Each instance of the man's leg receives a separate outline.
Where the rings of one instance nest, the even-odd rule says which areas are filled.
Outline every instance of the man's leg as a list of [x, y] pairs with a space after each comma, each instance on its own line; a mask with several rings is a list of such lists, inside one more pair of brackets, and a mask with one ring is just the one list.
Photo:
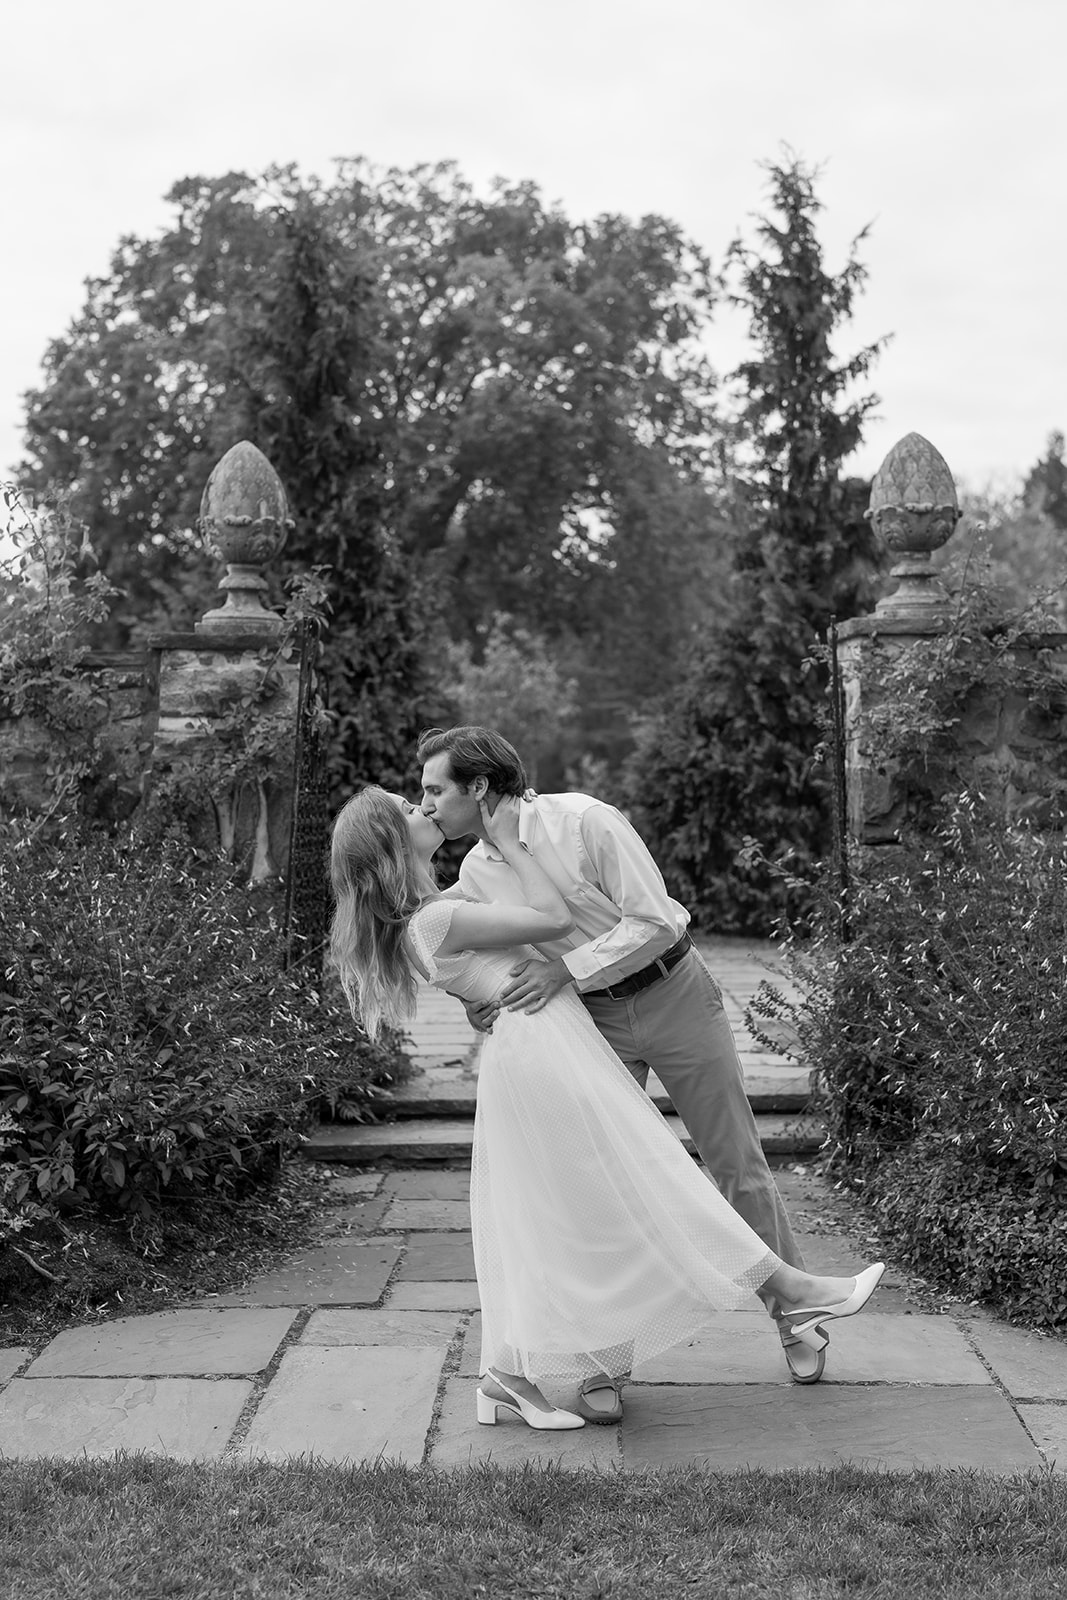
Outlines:
[[[743, 1072], [718, 985], [695, 951], [664, 980], [626, 1001], [587, 1001], [587, 1008], [603, 1034], [643, 1086], [650, 1068], [656, 1072], [717, 1186], [751, 1227], [783, 1261], [801, 1269], [805, 1266], [759, 1140], [758, 1130], [745, 1093]], [[791, 1374], [800, 1382], [812, 1382], [822, 1375], [823, 1358], [810, 1356], [806, 1347], [797, 1346], [779, 1322]], [[778, 1309], [772, 1297], [763, 1297], [772, 1318]]]
[[745, 1093], [743, 1072], [717, 983], [694, 951], [664, 980], [625, 1002], [590, 1000], [586, 1006], [598, 1027], [643, 1087], [649, 1067], [657, 1074], [696, 1146], [698, 1153], [727, 1200], [782, 1260], [803, 1270], [803, 1262], [759, 1140], [758, 1130]]

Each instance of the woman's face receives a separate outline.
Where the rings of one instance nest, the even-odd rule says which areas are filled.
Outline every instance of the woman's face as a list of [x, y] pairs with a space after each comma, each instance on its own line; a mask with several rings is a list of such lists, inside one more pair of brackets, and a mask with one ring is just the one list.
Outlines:
[[387, 791], [388, 797], [403, 813], [407, 822], [413, 848], [417, 858], [428, 861], [443, 842], [445, 836], [434, 820], [423, 813], [420, 808], [401, 795]]

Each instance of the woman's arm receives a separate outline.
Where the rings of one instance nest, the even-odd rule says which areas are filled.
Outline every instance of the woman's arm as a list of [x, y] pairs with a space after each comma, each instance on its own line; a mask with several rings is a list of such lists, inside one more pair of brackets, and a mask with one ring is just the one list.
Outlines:
[[503, 797], [491, 818], [484, 800], [479, 800], [486, 836], [512, 868], [519, 882], [526, 905], [478, 904], [463, 903], [455, 907], [448, 932], [438, 952], [447, 955], [467, 949], [499, 948], [520, 943], [537, 942], [561, 937], [573, 928], [573, 919], [565, 902], [552, 881], [520, 842], [518, 835], [519, 801], [510, 797]]

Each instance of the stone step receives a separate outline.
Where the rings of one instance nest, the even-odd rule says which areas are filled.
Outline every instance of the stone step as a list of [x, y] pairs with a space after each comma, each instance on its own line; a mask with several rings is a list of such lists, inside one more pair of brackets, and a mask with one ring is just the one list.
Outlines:
[[[380, 1169], [426, 1163], [465, 1167], [470, 1165], [473, 1137], [473, 1121], [456, 1117], [434, 1117], [373, 1124], [331, 1124], [320, 1126], [302, 1145], [305, 1157], [337, 1165], [365, 1166]], [[824, 1132], [818, 1118], [805, 1115], [761, 1114], [756, 1117], [762, 1146], [770, 1164], [809, 1157], [819, 1150]], [[691, 1154], [695, 1150], [678, 1117], [666, 1116], [668, 1125]]]
[[[395, 1092], [380, 1097], [378, 1103], [383, 1112], [399, 1119], [431, 1117], [455, 1118], [474, 1117], [478, 1079], [468, 1066], [450, 1068], [436, 1065], [401, 1085]], [[810, 1092], [809, 1075], [806, 1070], [782, 1066], [750, 1067], [746, 1062], [745, 1079], [746, 1094], [754, 1113], [800, 1113], [808, 1107]], [[673, 1110], [670, 1100], [655, 1076], [650, 1076], [648, 1092], [656, 1107], [666, 1114]]]

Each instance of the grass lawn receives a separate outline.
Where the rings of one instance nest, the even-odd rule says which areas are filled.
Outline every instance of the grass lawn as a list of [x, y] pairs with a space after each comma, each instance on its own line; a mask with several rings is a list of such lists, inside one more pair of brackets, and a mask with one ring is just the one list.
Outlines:
[[200, 1600], [289, 1597], [328, 1600], [467, 1600], [471, 1597], [649, 1600], [718, 1596], [807, 1600], [843, 1596], [1018, 1600], [1067, 1593], [1067, 1482], [1045, 1474], [1006, 1478], [970, 1472], [870, 1473], [855, 1469], [717, 1474], [690, 1469], [619, 1475], [483, 1467], [443, 1472], [396, 1467], [348, 1468], [297, 1462], [285, 1465], [189, 1466], [139, 1456], [109, 1461], [0, 1463], [0, 1593], [4, 1600]]

